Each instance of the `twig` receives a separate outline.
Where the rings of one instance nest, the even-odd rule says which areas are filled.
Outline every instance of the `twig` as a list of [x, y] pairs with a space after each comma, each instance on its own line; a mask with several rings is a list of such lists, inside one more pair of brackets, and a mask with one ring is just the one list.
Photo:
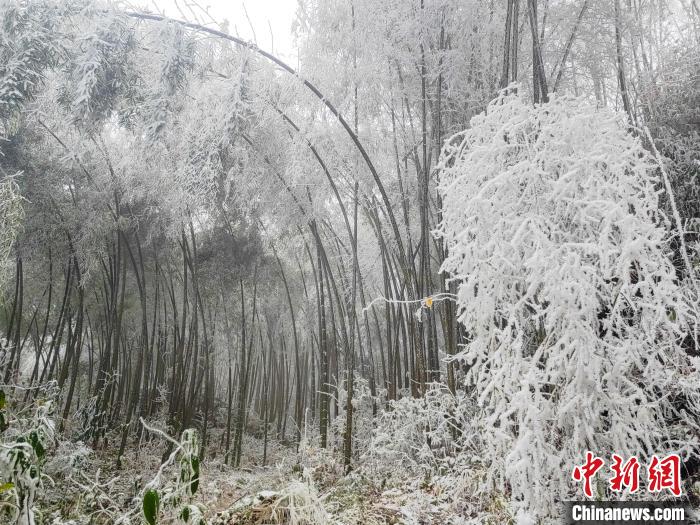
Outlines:
[[451, 300], [456, 301], [457, 297], [454, 293], [443, 292], [420, 299], [410, 300], [402, 300], [388, 299], [381, 295], [373, 300], [363, 308], [362, 312], [364, 313], [374, 306], [376, 303], [381, 302], [391, 304], [419, 304], [422, 306], [429, 307], [426, 302], [431, 299], [431, 303], [436, 301]]
[[680, 215], [676, 203], [674, 194], [669, 177], [661, 157], [656, 147], [653, 139], [646, 124], [643, 128], [650, 144], [652, 152], [658, 164], [663, 177], [664, 183], [678, 231], [680, 242], [680, 251], [690, 280], [696, 294], [696, 298], [700, 297], [700, 291], [694, 278], [694, 272], [688, 256], [683, 227]]

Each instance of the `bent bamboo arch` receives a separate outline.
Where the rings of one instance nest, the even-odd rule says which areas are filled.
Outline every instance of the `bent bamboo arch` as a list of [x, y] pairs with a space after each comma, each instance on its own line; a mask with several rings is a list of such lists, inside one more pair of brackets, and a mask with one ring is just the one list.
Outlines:
[[195, 31], [209, 34], [230, 41], [255, 53], [267, 59], [297, 79], [313, 93], [331, 112], [338, 120], [357, 148], [369, 170], [379, 191], [390, 222], [399, 252], [399, 256], [402, 263], [407, 264], [406, 255], [397, 222], [384, 186], [372, 161], [357, 135], [352, 129], [340, 112], [316, 86], [306, 79], [299, 75], [297, 71], [282, 60], [274, 55], [261, 49], [257, 45], [219, 30], [214, 29], [195, 23], [155, 14], [135, 12], [125, 12], [127, 16], [135, 19], [170, 22]]

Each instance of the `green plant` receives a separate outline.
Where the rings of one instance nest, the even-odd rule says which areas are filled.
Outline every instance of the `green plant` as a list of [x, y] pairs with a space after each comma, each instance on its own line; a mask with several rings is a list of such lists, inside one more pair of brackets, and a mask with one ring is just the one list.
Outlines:
[[[173, 451], [167, 460], [163, 463], [153, 479], [145, 486], [142, 492], [142, 510], [145, 521], [150, 525], [156, 525], [162, 515], [169, 515], [177, 522], [192, 525], [204, 525], [205, 523], [200, 507], [194, 503], [193, 499], [199, 488], [200, 476], [200, 462], [199, 458], [200, 446], [199, 436], [195, 429], [187, 429], [183, 431], [179, 442], [159, 430], [148, 426], [142, 419], [141, 421], [146, 429], [162, 436], [174, 445]], [[164, 472], [169, 465], [178, 465], [177, 475], [174, 480], [164, 480]]]
[[55, 442], [55, 429], [53, 419], [55, 389], [51, 383], [45, 390], [45, 396], [14, 412], [9, 405], [4, 391], [0, 391], [0, 505], [12, 523], [23, 525], [34, 525], [36, 512], [34, 503], [42, 484], [42, 468], [47, 458], [47, 453]]

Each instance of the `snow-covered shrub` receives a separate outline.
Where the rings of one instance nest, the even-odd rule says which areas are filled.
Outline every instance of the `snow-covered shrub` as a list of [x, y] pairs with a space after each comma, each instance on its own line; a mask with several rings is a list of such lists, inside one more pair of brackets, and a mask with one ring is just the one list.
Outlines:
[[[238, 500], [228, 509], [219, 513], [212, 524], [224, 524], [235, 523], [243, 525], [264, 523], [269, 524], [302, 525], [325, 525], [331, 522], [330, 517], [311, 477], [309, 472], [305, 470], [300, 479], [293, 479], [277, 490], [262, 490], [253, 495], [246, 496]], [[262, 482], [269, 484], [272, 480], [267, 476]]]
[[[361, 377], [355, 377], [353, 388], [353, 452], [355, 456], [360, 456], [365, 452], [370, 444], [368, 440], [362, 438], [362, 436], [370, 436], [374, 426], [374, 408], [379, 399], [371, 394], [368, 380]], [[346, 383], [342, 382], [337, 389], [338, 411], [336, 417], [331, 421], [329, 435], [329, 439], [334, 448], [340, 450], [343, 446], [344, 434], [347, 421], [346, 409], [347, 403], [347, 394]]]
[[48, 389], [31, 404], [25, 407], [15, 407], [8, 404], [4, 391], [0, 390], [0, 517], [18, 525], [35, 525], [37, 510], [35, 503], [43, 486], [43, 467], [49, 451], [55, 446], [55, 428], [53, 418], [53, 409], [56, 396], [55, 384], [50, 384]]
[[93, 450], [80, 441], [76, 442], [64, 440], [60, 440], [57, 445], [55, 454], [49, 458], [44, 466], [44, 472], [53, 479], [60, 478], [69, 478], [86, 469], [89, 465], [89, 461], [93, 453]]
[[491, 461], [486, 485], [509, 494], [515, 508], [526, 510], [536, 517], [558, 514], [555, 501], [572, 495], [571, 472], [588, 450], [607, 457], [613, 452], [645, 461], [652, 454], [679, 453], [687, 458], [698, 453], [691, 433], [697, 431], [700, 402], [699, 360], [685, 353], [680, 344], [693, 320], [669, 256], [671, 236], [669, 223], [660, 211], [656, 172], [651, 158], [637, 138], [628, 133], [624, 115], [591, 106], [583, 100], [553, 97], [551, 103], [532, 106], [516, 95], [503, 94], [471, 121], [471, 127], [449, 139], [440, 162], [440, 191], [444, 203], [443, 218], [438, 230], [449, 254], [442, 267], [458, 285], [459, 321], [467, 328], [468, 340], [458, 357], [468, 366], [467, 383], [482, 411], [478, 418], [484, 441], [484, 457]]
[[469, 414], [466, 409], [467, 401], [450, 393], [444, 385], [430, 384], [423, 398], [406, 397], [395, 401], [391, 401], [389, 409], [380, 412], [374, 432], [365, 453], [363, 462], [366, 467], [381, 473], [395, 473], [400, 467], [408, 473], [426, 474], [436, 472], [442, 467], [450, 467], [454, 454], [465, 446], [469, 446], [470, 430]]
[[291, 525], [322, 525], [329, 523], [330, 519], [311, 477], [307, 473], [302, 480], [293, 480], [283, 491], [273, 505], [273, 515], [277, 523], [283, 523]]
[[80, 440], [90, 441], [102, 436], [106, 430], [105, 416], [104, 412], [100, 410], [98, 404], [99, 400], [99, 396], [92, 396], [83, 406], [79, 408], [75, 415], [74, 419], [78, 422], [77, 439]]

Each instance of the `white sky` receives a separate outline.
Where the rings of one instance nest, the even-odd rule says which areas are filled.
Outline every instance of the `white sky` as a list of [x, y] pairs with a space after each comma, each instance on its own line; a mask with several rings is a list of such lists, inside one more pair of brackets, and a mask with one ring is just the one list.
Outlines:
[[211, 19], [197, 5], [206, 10], [219, 24], [228, 19], [228, 32], [251, 41], [255, 40], [261, 49], [272, 52], [289, 62], [291, 66], [296, 66], [296, 49], [291, 30], [297, 7], [297, 0], [141, 0], [136, 4], [147, 5], [150, 11], [162, 12], [174, 18], [183, 19], [181, 11], [186, 14], [189, 21], [196, 21], [192, 12], [197, 14], [200, 22], [211, 24]]

